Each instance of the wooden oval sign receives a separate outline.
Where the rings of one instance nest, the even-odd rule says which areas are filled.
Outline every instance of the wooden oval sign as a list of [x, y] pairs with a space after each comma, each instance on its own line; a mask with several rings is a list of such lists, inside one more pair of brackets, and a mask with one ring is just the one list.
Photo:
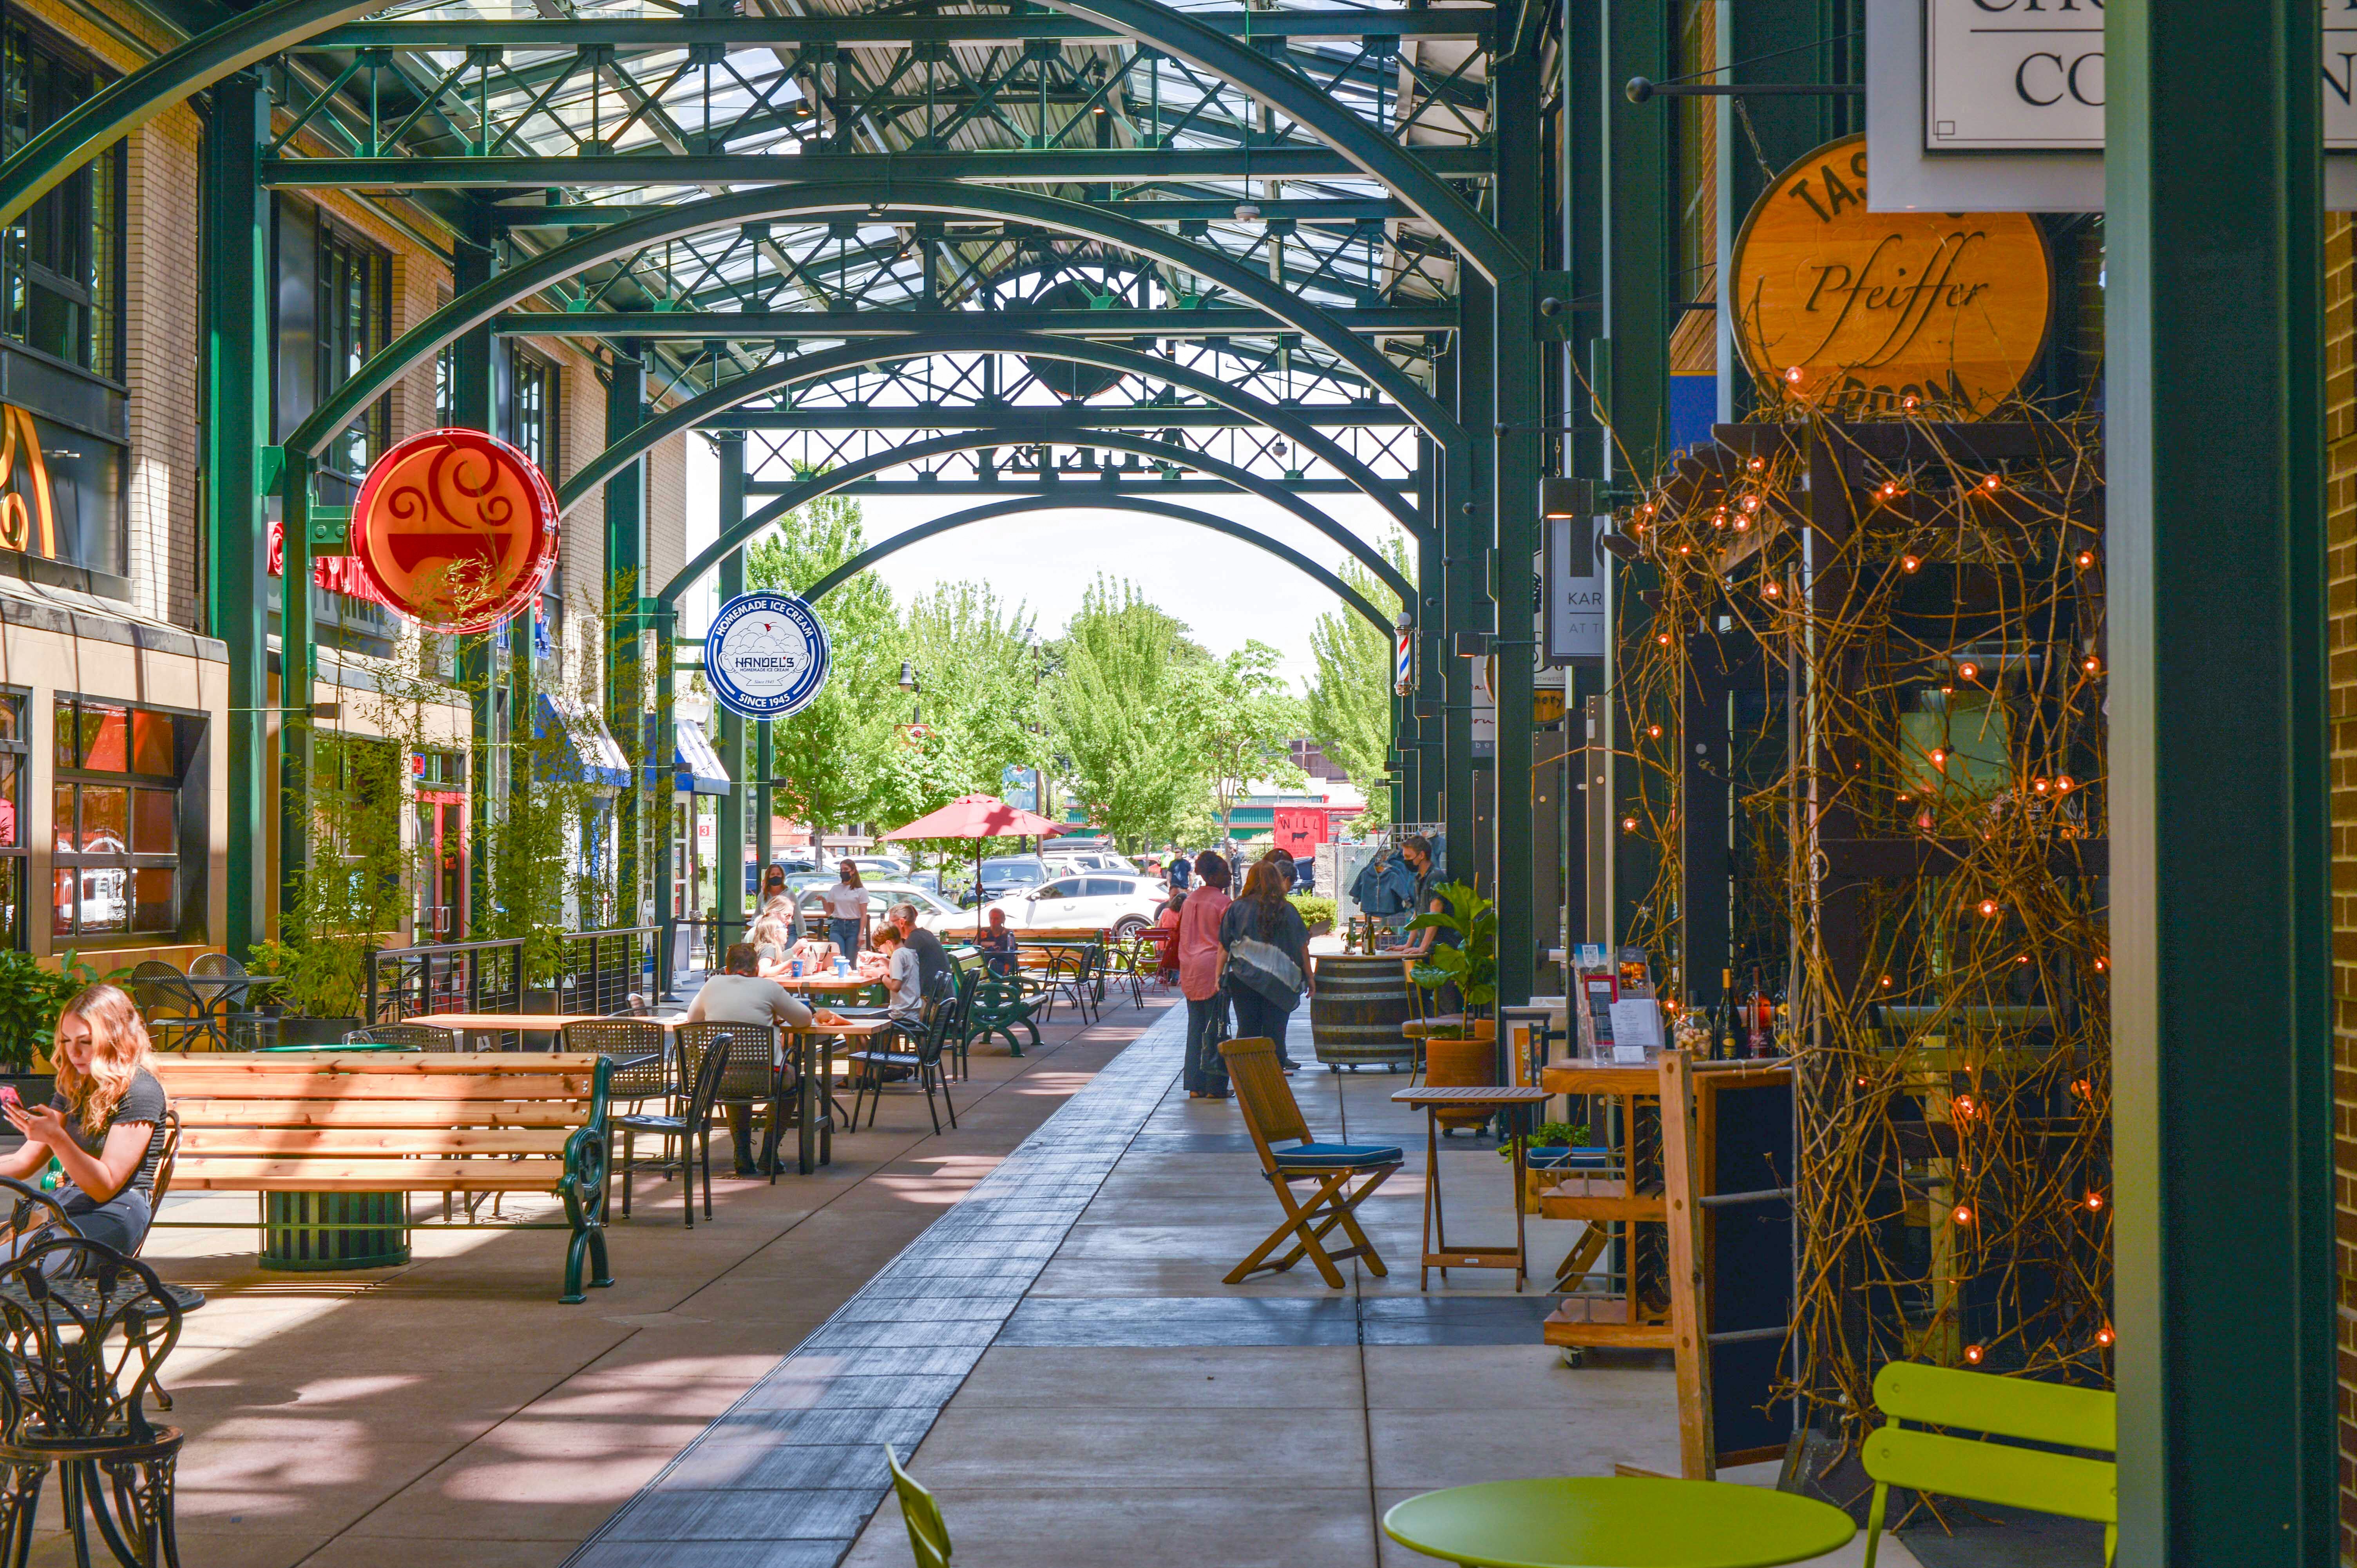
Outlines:
[[1957, 419], [1986, 415], [2017, 390], [2044, 345], [2052, 289], [2051, 267], [2042, 236], [2028, 214], [1876, 213], [1867, 209], [1867, 143], [1862, 135], [1830, 143], [1793, 163], [1754, 204], [1733, 251], [1736, 338], [1747, 367], [1763, 390], [1778, 388], [1785, 399], [1850, 417], [1922, 413]]
[[447, 428], [424, 432], [396, 445], [371, 468], [354, 509], [351, 549], [362, 575], [385, 602], [438, 631], [472, 633], [496, 625], [533, 601], [555, 562], [559, 517], [553, 490], [536, 465], [516, 447], [480, 432]]

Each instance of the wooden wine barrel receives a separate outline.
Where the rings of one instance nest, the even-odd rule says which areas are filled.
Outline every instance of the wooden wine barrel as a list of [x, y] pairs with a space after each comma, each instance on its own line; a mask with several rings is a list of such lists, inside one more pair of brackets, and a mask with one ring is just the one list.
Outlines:
[[1409, 985], [1402, 961], [1396, 957], [1325, 954], [1314, 958], [1316, 986], [1311, 1001], [1312, 1038], [1317, 1060], [1333, 1069], [1373, 1065], [1394, 1069], [1414, 1065], [1415, 1047], [1401, 1029], [1412, 1015]]

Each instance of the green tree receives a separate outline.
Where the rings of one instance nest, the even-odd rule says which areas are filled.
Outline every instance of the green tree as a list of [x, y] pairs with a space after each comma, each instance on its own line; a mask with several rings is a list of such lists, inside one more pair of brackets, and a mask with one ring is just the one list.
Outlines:
[[[892, 747], [899, 744], [892, 727], [907, 699], [895, 686], [901, 659], [899, 628], [890, 590], [874, 573], [861, 573], [830, 593], [819, 607], [832, 650], [832, 667], [823, 689], [806, 708], [774, 725], [773, 769], [778, 810], [820, 830], [880, 816]], [[866, 548], [861, 508], [857, 500], [829, 496], [798, 509], [774, 532], [747, 550], [746, 581], [748, 590], [800, 593]]]
[[1057, 671], [1047, 691], [1055, 747], [1063, 760], [1060, 780], [1089, 804], [1092, 820], [1121, 842], [1133, 846], [1171, 836], [1192, 806], [1198, 809], [1210, 785], [1204, 753], [1193, 732], [1203, 713], [1200, 678], [1187, 668], [1208, 661], [1203, 650], [1186, 638], [1184, 625], [1139, 596], [1134, 585], [1098, 578], [1053, 650]]
[[[1307, 731], [1367, 797], [1370, 818], [1378, 823], [1390, 820], [1389, 757], [1392, 736], [1394, 678], [1392, 640], [1355, 611], [1345, 607], [1320, 616], [1310, 638], [1318, 672], [1306, 692]], [[1398, 596], [1355, 559], [1340, 570], [1344, 581], [1379, 607], [1395, 617], [1400, 607]], [[1383, 540], [1383, 553], [1403, 575], [1413, 579], [1415, 568], [1404, 536], [1394, 531]]]
[[910, 821], [964, 793], [998, 793], [1002, 769], [1008, 764], [1039, 762], [1038, 659], [1033, 619], [1021, 604], [1006, 605], [985, 585], [963, 581], [941, 585], [912, 601], [900, 628], [900, 647], [920, 679], [920, 691], [900, 700], [912, 711], [920, 711], [926, 735], [920, 743], [895, 746], [882, 773], [883, 822]]
[[1232, 809], [1254, 779], [1294, 786], [1305, 778], [1286, 754], [1286, 742], [1303, 733], [1303, 705], [1276, 672], [1278, 650], [1252, 639], [1242, 650], [1182, 668], [1192, 688], [1193, 703], [1186, 731], [1201, 757], [1217, 812], [1217, 832], [1223, 840], [1230, 835]]

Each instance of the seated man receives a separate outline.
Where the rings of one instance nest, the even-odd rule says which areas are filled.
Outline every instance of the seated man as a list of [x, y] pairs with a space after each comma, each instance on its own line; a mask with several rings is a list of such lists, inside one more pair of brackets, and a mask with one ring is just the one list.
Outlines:
[[900, 934], [904, 944], [917, 955], [921, 983], [929, 988], [943, 978], [953, 982], [954, 970], [938, 936], [932, 931], [918, 924], [918, 911], [913, 904], [903, 902], [894, 906], [888, 911], [887, 919]]
[[977, 937], [975, 945], [985, 955], [985, 964], [989, 973], [1003, 977], [1014, 974], [1017, 968], [1016, 934], [1006, 926], [1005, 909], [994, 907], [989, 912], [987, 927]]
[[[747, 1025], [758, 1033], [758, 1045], [766, 1054], [778, 1026], [804, 1027], [812, 1022], [811, 1009], [772, 981], [758, 976], [759, 958], [750, 943], [737, 943], [726, 950], [725, 972], [709, 977], [689, 1004], [685, 1021]], [[741, 1176], [761, 1175], [752, 1157], [749, 1131], [749, 1107], [737, 1103], [727, 1108], [735, 1155], [735, 1173]], [[773, 1126], [767, 1133], [761, 1166], [773, 1164], [778, 1129]]]

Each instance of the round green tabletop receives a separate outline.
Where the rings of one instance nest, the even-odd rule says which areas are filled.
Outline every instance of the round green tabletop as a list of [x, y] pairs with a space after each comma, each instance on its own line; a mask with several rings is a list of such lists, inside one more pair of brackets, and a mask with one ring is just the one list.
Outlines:
[[1383, 1528], [1390, 1537], [1426, 1555], [1475, 1568], [1760, 1568], [1813, 1559], [1845, 1545], [1857, 1530], [1847, 1514], [1821, 1501], [1760, 1487], [1666, 1478], [1601, 1477], [1544, 1478], [1486, 1483], [1430, 1492], [1403, 1501], [1385, 1513]]

